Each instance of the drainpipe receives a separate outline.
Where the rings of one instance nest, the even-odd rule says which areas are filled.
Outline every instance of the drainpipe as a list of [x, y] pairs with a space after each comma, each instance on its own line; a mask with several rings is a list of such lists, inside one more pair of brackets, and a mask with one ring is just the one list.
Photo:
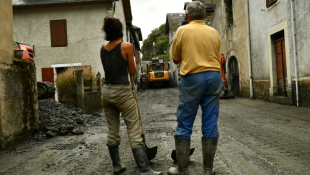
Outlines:
[[294, 56], [295, 72], [296, 88], [296, 98], [297, 106], [299, 106], [299, 97], [298, 82], [298, 78], [297, 61], [297, 56], [296, 41], [296, 37], [295, 22], [294, 5], [294, 4], [293, 0], [289, 1], [291, 2], [291, 17], [292, 21], [293, 37], [293, 42]]
[[250, 25], [250, 21], [249, 4], [249, 0], [247, 0], [247, 27], [248, 37], [247, 41], [248, 45], [248, 61], [249, 69], [250, 85], [250, 97], [252, 100], [253, 96], [253, 80], [252, 67], [251, 50], [251, 40]]

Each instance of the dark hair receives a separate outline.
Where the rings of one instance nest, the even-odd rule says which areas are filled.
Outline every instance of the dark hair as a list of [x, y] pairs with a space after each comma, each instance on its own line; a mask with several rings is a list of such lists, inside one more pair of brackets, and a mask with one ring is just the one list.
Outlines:
[[117, 39], [123, 37], [123, 33], [122, 31], [123, 29], [122, 24], [119, 19], [118, 19], [111, 17], [105, 17], [104, 19], [103, 26], [101, 30], [105, 32], [106, 33], [105, 40], [110, 41], [116, 40]]

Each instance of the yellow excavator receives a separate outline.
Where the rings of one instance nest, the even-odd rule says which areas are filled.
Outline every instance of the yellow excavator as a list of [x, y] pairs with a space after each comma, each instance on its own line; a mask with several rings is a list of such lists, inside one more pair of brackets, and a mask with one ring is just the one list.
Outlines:
[[154, 85], [160, 85], [169, 86], [170, 84], [169, 65], [166, 61], [162, 58], [157, 57], [157, 52], [155, 43], [153, 43], [153, 57], [151, 60], [149, 65], [147, 65], [147, 67], [148, 83], [149, 87], [154, 87]]

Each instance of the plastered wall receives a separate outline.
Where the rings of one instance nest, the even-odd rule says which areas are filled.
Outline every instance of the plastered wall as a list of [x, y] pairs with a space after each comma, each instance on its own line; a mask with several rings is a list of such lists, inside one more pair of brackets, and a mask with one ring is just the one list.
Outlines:
[[13, 32], [12, 34], [13, 28], [13, 24], [12, 5], [12, 1], [7, 0], [5, 1], [1, 1], [0, 10], [0, 39], [0, 64], [12, 64], [13, 58]]
[[[98, 71], [104, 76], [103, 69], [100, 58], [100, 48], [106, 42], [103, 37], [104, 35], [101, 29], [103, 25], [103, 18], [111, 14], [113, 17], [112, 3], [106, 3], [102, 4], [77, 6], [72, 6], [54, 7], [30, 9], [14, 10], [14, 40], [32, 45], [35, 45], [36, 51], [36, 55], [35, 59], [37, 70], [37, 80], [42, 81], [42, 73], [41, 68], [50, 67], [54, 64], [61, 64], [80, 63], [83, 65], [91, 65], [92, 69], [96, 74]], [[66, 19], [67, 25], [68, 47], [51, 47], [50, 30], [50, 20], [57, 20], [60, 19]], [[116, 2], [116, 10], [115, 17], [120, 19], [124, 26], [124, 31], [126, 30], [125, 21], [123, 11], [122, 1]], [[124, 32], [124, 39], [126, 39], [126, 36]]]
[[[239, 79], [240, 95], [246, 97], [250, 97], [249, 78], [248, 56], [247, 35], [247, 20], [246, 15], [247, 17], [246, 6], [246, 0], [240, 0], [238, 1], [233, 1], [232, 3], [233, 11], [233, 15], [234, 21], [232, 26], [228, 27], [226, 19], [226, 7], [224, 1], [217, 1], [216, 7], [211, 25], [211, 26], [217, 30], [220, 36], [221, 40], [221, 46], [220, 53], [223, 53], [226, 57], [226, 66], [228, 71], [228, 62], [231, 57], [235, 57], [238, 61], [239, 73]], [[229, 74], [229, 72], [225, 75]]]

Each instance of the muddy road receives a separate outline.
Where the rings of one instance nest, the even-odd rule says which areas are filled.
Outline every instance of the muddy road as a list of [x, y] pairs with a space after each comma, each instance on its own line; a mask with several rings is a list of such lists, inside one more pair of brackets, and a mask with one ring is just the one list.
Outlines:
[[[301, 175], [310, 174], [310, 109], [291, 106], [287, 106], [255, 100], [238, 98], [221, 100], [220, 105], [219, 127], [220, 133], [219, 143], [215, 159], [214, 166], [217, 175], [246, 175], [250, 174], [267, 175], [283, 175], [288, 174]], [[107, 138], [107, 125], [102, 111], [94, 115], [83, 125], [84, 135], [58, 136], [51, 138], [32, 139], [16, 147], [0, 152], [0, 175], [24, 174], [88, 175], [111, 175], [112, 167], [107, 147], [105, 143]], [[173, 134], [176, 123], [176, 116], [178, 93], [178, 88], [157, 88], [138, 92], [139, 104], [145, 132], [147, 147], [159, 146], [157, 156], [150, 163], [154, 170], [167, 171], [170, 166], [174, 166], [174, 161], [169, 157], [174, 146]], [[200, 175], [202, 171], [201, 138], [201, 114], [199, 110], [194, 126], [192, 137], [191, 146], [197, 148], [190, 159], [189, 172], [193, 175]], [[120, 147], [121, 160], [127, 168], [123, 175], [137, 175], [138, 171], [129, 144], [125, 125], [122, 122], [121, 129], [122, 141]]]

